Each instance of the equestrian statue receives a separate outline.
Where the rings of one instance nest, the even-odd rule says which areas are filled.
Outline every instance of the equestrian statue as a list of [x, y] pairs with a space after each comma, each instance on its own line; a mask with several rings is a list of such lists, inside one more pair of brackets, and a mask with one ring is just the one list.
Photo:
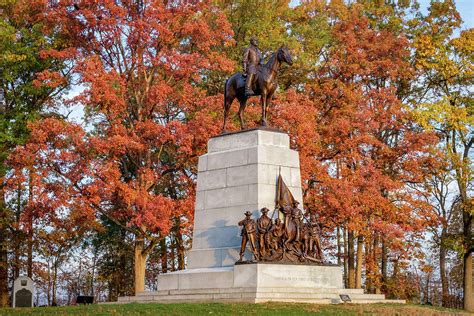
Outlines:
[[280, 67], [284, 63], [291, 65], [293, 64], [292, 57], [287, 46], [280, 46], [277, 51], [272, 54], [267, 63], [264, 64], [263, 56], [258, 47], [258, 42], [256, 38], [252, 36], [249, 47], [245, 51], [243, 57], [243, 72], [236, 73], [226, 80], [224, 90], [224, 121], [222, 131], [225, 133], [228, 114], [233, 101], [237, 98], [240, 104], [238, 114], [241, 129], [245, 129], [245, 125], [243, 121], [243, 113], [245, 109], [248, 98], [252, 96], [260, 96], [262, 111], [261, 126], [267, 126], [267, 108], [278, 86], [277, 79]]

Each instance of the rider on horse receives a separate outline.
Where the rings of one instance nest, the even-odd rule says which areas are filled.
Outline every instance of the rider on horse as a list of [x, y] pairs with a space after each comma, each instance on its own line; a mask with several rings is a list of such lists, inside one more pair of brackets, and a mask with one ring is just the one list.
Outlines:
[[258, 47], [258, 42], [257, 38], [252, 36], [250, 40], [250, 45], [245, 51], [243, 57], [243, 75], [247, 77], [245, 87], [245, 96], [251, 96], [255, 94], [251, 87], [258, 69], [258, 66], [262, 64], [263, 60], [262, 54]]

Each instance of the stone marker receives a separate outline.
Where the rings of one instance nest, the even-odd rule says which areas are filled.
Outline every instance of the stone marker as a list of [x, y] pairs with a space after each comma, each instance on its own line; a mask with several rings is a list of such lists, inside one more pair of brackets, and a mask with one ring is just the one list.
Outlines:
[[29, 277], [25, 276], [20, 276], [14, 281], [13, 294], [13, 307], [34, 307], [34, 293], [35, 289], [34, 282]]

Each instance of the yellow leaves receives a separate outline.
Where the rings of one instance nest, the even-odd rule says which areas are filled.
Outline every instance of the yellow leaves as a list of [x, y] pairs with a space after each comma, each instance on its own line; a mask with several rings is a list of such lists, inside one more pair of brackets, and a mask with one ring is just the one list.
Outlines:
[[472, 197], [465, 202], [464, 208], [469, 214], [474, 215], [474, 198]]
[[416, 50], [416, 61], [415, 65], [418, 70], [428, 70], [426, 71], [434, 70], [444, 79], [450, 81], [459, 76], [462, 69], [463, 68], [452, 59], [452, 47], [446, 45], [441, 41], [436, 41], [433, 37], [426, 35], [421, 35], [414, 43]]
[[413, 45], [416, 50], [415, 63], [417, 69], [435, 73], [438, 79], [445, 81], [449, 84], [455, 83], [461, 80], [468, 80], [473, 77], [474, 73], [473, 58], [474, 60], [474, 29], [469, 29], [462, 32], [459, 37], [450, 39], [451, 32], [443, 31], [439, 30], [439, 25], [433, 23], [430, 28], [417, 36], [414, 40]]
[[416, 52], [418, 59], [418, 64], [424, 67], [429, 67], [429, 65], [426, 60], [427, 59], [432, 56], [436, 54], [436, 49], [431, 37], [430, 37], [426, 35], [422, 35], [417, 39], [416, 39], [414, 43], [414, 47], [418, 50]]
[[465, 53], [470, 55], [470, 58], [473, 58], [474, 56], [472, 55], [474, 51], [474, 28], [471, 28], [462, 32], [461, 31], [460, 37], [453, 40], [453, 43], [456, 48], [461, 51], [465, 52]]
[[473, 80], [474, 76], [474, 28], [470, 29], [462, 32], [459, 37], [454, 39], [450, 41], [450, 45], [452, 46], [454, 51], [458, 56], [457, 61], [459, 69], [462, 70], [463, 77], [469, 80]]
[[432, 103], [422, 103], [415, 108], [414, 113], [415, 120], [426, 129], [432, 130], [434, 126], [441, 124], [451, 130], [465, 131], [469, 125], [474, 125], [474, 118], [470, 112], [469, 114], [468, 108], [457, 103], [455, 98], [444, 97], [440, 101]]
[[15, 54], [8, 51], [6, 51], [0, 55], [0, 62], [3, 63], [11, 63], [20, 62], [26, 60], [27, 56], [23, 54]]

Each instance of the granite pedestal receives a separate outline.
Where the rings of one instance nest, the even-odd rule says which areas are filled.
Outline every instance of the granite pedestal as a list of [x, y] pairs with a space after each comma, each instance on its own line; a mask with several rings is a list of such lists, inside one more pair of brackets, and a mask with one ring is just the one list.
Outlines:
[[252, 211], [255, 219], [260, 215], [259, 210], [264, 207], [274, 210], [276, 191], [276, 183], [279, 171], [297, 200], [302, 201], [300, 169], [298, 152], [289, 149], [289, 138], [287, 134], [281, 132], [255, 129], [248, 131], [229, 134], [211, 138], [208, 143], [208, 153], [199, 157], [193, 239], [192, 248], [187, 257], [189, 269], [233, 266], [239, 258], [240, 242], [240, 229], [237, 224], [244, 216], [245, 211]]
[[[244, 211], [252, 211], [254, 219], [258, 218], [260, 209], [266, 207], [272, 211], [267, 215], [272, 216], [275, 203], [278, 176], [280, 173], [295, 198], [302, 203], [301, 177], [298, 152], [290, 149], [288, 135], [280, 131], [265, 129], [255, 129], [221, 135], [210, 139], [208, 143], [208, 153], [199, 157], [192, 249], [187, 254], [187, 270], [163, 274], [158, 277], [158, 291], [141, 293], [133, 297], [120, 297], [118, 302], [151, 302], [237, 301], [248, 302], [281, 301], [292, 302], [340, 303], [339, 294], [349, 294], [356, 303], [372, 303], [384, 301], [384, 295], [365, 295], [362, 290], [344, 290], [341, 267], [333, 265], [298, 265], [267, 263], [243, 264], [234, 264], [239, 258], [241, 238], [237, 223], [244, 218]], [[245, 259], [251, 259], [250, 253], [246, 252]]]

